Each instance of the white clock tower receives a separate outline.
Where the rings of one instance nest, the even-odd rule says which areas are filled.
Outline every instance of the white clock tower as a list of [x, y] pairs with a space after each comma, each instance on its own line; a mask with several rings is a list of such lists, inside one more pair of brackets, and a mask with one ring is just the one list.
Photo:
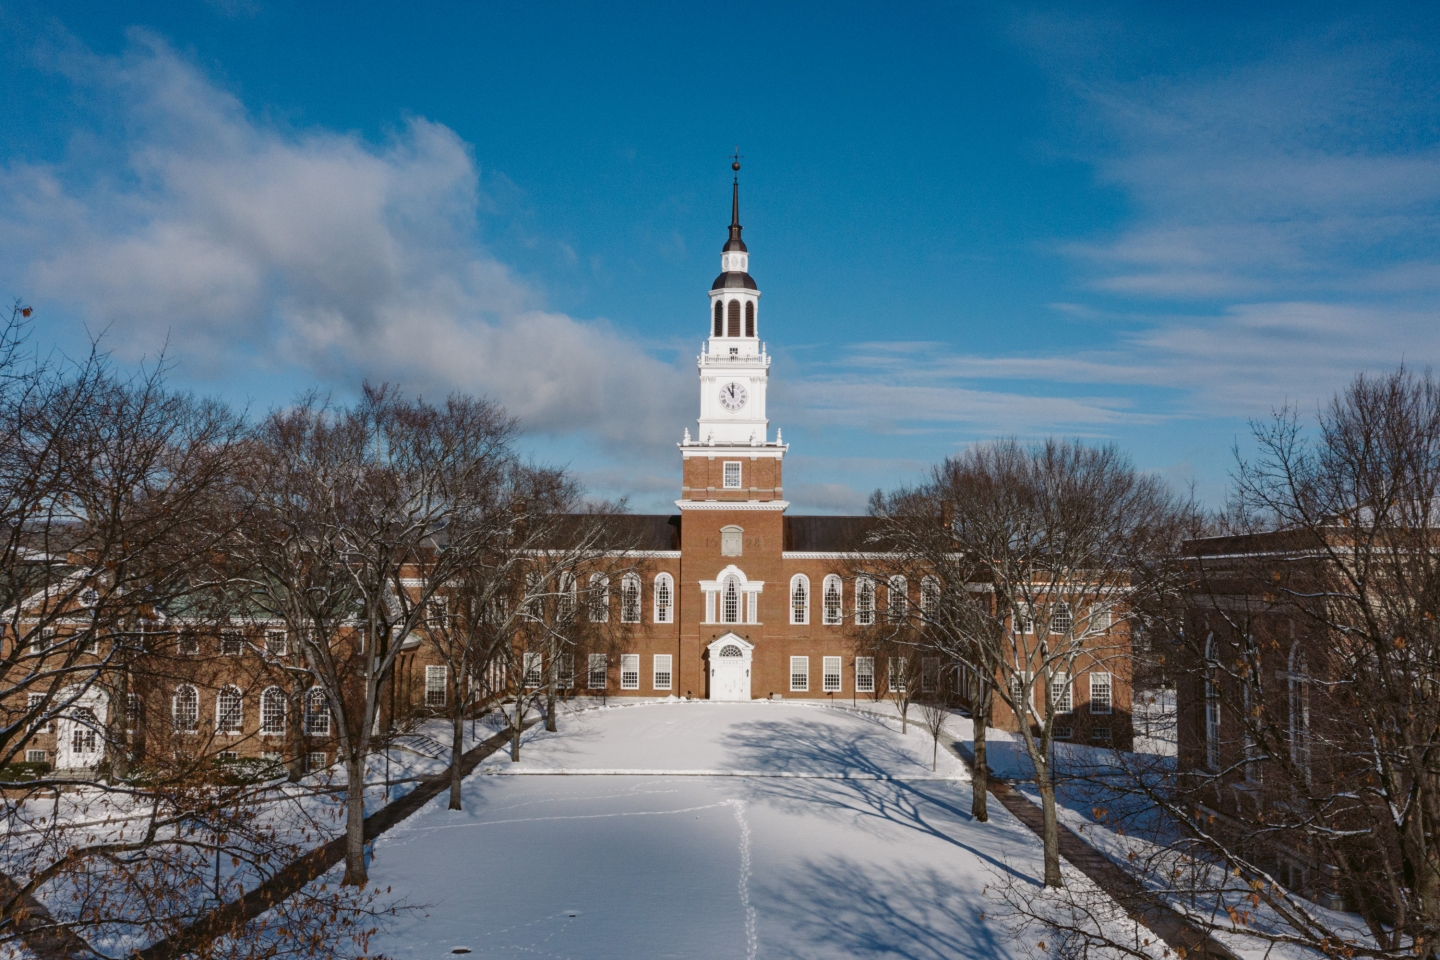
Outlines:
[[748, 461], [771, 460], [772, 468], [762, 471], [767, 478], [745, 476], [740, 483], [727, 476], [724, 485], [686, 486], [687, 497], [694, 497], [701, 491], [742, 489], [744, 497], [774, 502], [780, 500], [779, 461], [787, 450], [778, 431], [773, 441], [768, 435], [766, 400], [770, 359], [758, 333], [760, 292], [748, 271], [748, 254], [739, 220], [738, 176], [739, 160], [731, 164], [737, 175], [732, 192], [732, 220], [722, 254], [722, 271], [709, 289], [709, 335], [698, 358], [700, 405], [697, 434], [693, 439], [688, 429], [680, 446], [686, 463], [694, 458], [741, 457]]

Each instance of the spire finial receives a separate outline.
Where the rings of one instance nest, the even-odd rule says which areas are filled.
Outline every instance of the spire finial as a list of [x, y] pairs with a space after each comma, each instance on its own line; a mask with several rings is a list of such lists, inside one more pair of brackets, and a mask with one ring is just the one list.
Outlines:
[[729, 238], [724, 248], [727, 251], [733, 250], [744, 251], [745, 247], [741, 237], [741, 226], [739, 221], [738, 172], [741, 166], [740, 161], [744, 157], [739, 154], [737, 145], [735, 152], [731, 157], [732, 161], [731, 166], [736, 173], [733, 186], [732, 199], [732, 220], [729, 231]]

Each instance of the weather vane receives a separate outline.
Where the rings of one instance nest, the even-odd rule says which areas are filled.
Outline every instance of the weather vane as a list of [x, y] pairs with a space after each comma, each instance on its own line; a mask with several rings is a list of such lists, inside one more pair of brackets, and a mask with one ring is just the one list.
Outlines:
[[740, 161], [744, 157], [738, 153], [738, 144], [735, 149], [735, 153], [731, 156], [732, 162], [732, 170], [738, 172], [741, 167]]

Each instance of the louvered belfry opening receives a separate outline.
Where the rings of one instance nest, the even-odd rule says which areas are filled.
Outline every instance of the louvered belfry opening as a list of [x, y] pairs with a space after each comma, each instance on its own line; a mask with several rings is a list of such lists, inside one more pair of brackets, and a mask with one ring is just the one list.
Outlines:
[[745, 306], [745, 336], [753, 338], [755, 335], [755, 304], [752, 302], [747, 302]]
[[721, 301], [717, 300], [714, 306], [714, 336], [718, 337], [722, 335], [723, 321], [723, 305]]
[[728, 325], [727, 336], [732, 337], [740, 337], [740, 304], [738, 300], [730, 300], [728, 308]]

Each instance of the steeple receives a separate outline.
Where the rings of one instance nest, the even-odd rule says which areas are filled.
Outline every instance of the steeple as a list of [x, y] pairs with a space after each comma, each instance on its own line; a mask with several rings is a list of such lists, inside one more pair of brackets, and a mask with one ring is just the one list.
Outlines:
[[731, 165], [736, 174], [732, 189], [732, 219], [729, 229], [729, 236], [722, 250], [722, 272], [713, 283], [711, 292], [729, 288], [757, 291], [755, 282], [748, 273], [748, 250], [741, 237], [742, 229], [739, 218], [738, 172], [740, 168], [738, 149]]
[[729, 228], [729, 237], [723, 249], [724, 252], [737, 251], [746, 253], [747, 249], [741, 237], [742, 228], [739, 221], [738, 176], [740, 165], [738, 160], [732, 163], [732, 169], [737, 172], [733, 186], [732, 201], [732, 221]]

